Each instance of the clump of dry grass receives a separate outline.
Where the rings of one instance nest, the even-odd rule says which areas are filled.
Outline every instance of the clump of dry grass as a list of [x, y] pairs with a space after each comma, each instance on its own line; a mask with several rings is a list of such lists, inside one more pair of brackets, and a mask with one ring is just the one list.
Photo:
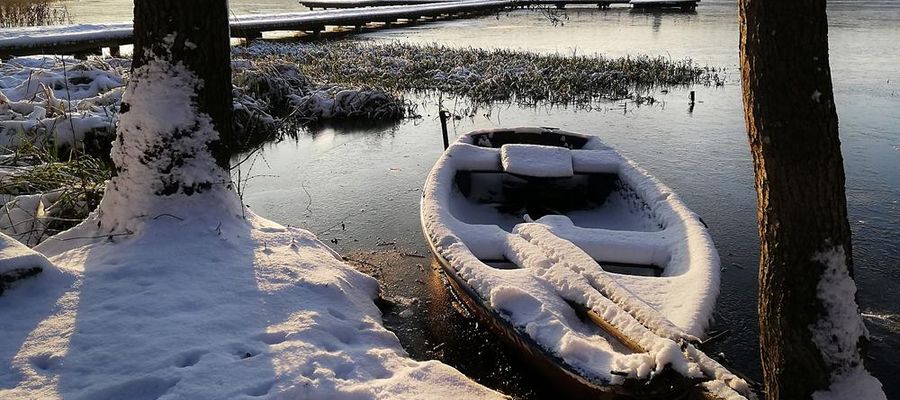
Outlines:
[[3, 0], [0, 4], [0, 28], [24, 27], [49, 25], [71, 23], [71, 16], [66, 7], [54, 4], [56, 0]]
[[422, 93], [437, 92], [466, 97], [478, 105], [501, 101], [514, 101], [522, 105], [542, 104], [588, 106], [597, 101], [629, 99], [638, 102], [652, 100], [646, 96], [652, 89], [696, 84], [719, 85], [724, 82], [718, 70], [696, 65], [690, 60], [671, 60], [663, 57], [635, 56], [612, 58], [596, 55], [550, 54], [504, 49], [459, 48], [434, 44], [422, 45], [402, 43], [377, 44], [343, 41], [328, 43], [300, 44], [260, 44], [237, 52], [248, 57], [270, 57], [296, 63], [304, 74], [314, 80], [350, 86], [371, 85], [394, 91]]
[[36, 219], [41, 219], [41, 223], [24, 224], [33, 228], [34, 232], [17, 231], [16, 236], [25, 243], [35, 244], [47, 237], [75, 226], [97, 207], [103, 195], [106, 181], [112, 177], [112, 167], [110, 162], [84, 153], [69, 152], [64, 155], [57, 154], [57, 149], [34, 145], [28, 142], [15, 149], [3, 149], [4, 154], [0, 158], [0, 169], [7, 171], [0, 179], [0, 195], [10, 198], [17, 196], [36, 194], [43, 194], [53, 201]]

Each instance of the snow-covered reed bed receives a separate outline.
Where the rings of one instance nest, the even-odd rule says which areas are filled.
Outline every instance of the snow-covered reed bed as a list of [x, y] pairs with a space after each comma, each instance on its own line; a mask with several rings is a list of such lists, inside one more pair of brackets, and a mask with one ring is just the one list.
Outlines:
[[249, 142], [242, 147], [249, 149], [262, 141], [275, 139], [286, 133], [296, 132], [297, 125], [306, 126], [328, 121], [394, 122], [416, 113], [410, 104], [400, 96], [365, 84], [350, 87], [312, 79], [304, 74], [297, 65], [270, 59], [237, 59], [232, 63], [234, 90], [235, 127]]
[[[97, 206], [105, 182], [111, 174], [109, 163], [110, 145], [115, 134], [124, 86], [129, 77], [130, 60], [94, 58], [86, 61], [57, 57], [25, 57], [0, 63], [0, 231], [30, 245], [35, 245], [50, 235], [75, 225]], [[241, 139], [235, 153], [244, 152], [296, 130], [297, 126], [328, 121], [395, 121], [408, 115], [409, 107], [404, 99], [383, 90], [367, 87], [351, 88], [330, 84], [318, 84], [303, 75], [296, 65], [266, 61], [236, 60], [234, 64], [234, 133]]]
[[291, 43], [257, 43], [235, 51], [240, 56], [250, 58], [264, 58], [297, 64], [304, 75], [316, 80], [351, 86], [370, 85], [401, 92], [438, 92], [464, 97], [481, 104], [499, 101], [513, 101], [523, 105], [550, 104], [589, 106], [597, 101], [629, 99], [640, 102], [653, 99], [647, 97], [651, 89], [697, 84], [704, 85], [721, 85], [724, 79], [716, 69], [698, 66], [690, 60], [672, 60], [662, 57], [636, 56], [609, 58], [600, 55], [550, 54], [504, 49], [457, 48], [434, 44], [424, 45], [402, 43], [376, 44], [347, 41], [305, 44]]
[[125, 80], [123, 76], [130, 62], [121, 59], [77, 61], [69, 57], [38, 56], [18, 58], [0, 63], [0, 146], [7, 148], [17, 147], [26, 142], [59, 149], [64, 152], [65, 148], [99, 145], [98, 152], [108, 152]]

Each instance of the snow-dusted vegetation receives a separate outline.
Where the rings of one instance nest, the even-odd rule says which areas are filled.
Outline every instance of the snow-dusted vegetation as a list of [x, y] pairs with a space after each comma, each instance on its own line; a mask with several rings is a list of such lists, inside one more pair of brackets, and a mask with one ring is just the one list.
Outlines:
[[[0, 63], [0, 148], [4, 149], [0, 161], [0, 195], [4, 195], [0, 231], [33, 246], [49, 236], [74, 225], [96, 207], [105, 181], [111, 173], [106, 161], [118, 121], [123, 92], [130, 73], [131, 59], [97, 58], [81, 61], [68, 57], [39, 56], [15, 58]], [[402, 98], [382, 90], [366, 87], [352, 88], [316, 83], [303, 75], [295, 65], [263, 61], [236, 60], [234, 64], [234, 126], [244, 150], [284, 136], [286, 127], [341, 119], [392, 121], [405, 117], [411, 112]]]
[[477, 103], [488, 103], [496, 101], [513, 101], [527, 105], [539, 103], [566, 104], [589, 107], [599, 100], [630, 99], [639, 102], [654, 101], [647, 96], [649, 89], [691, 84], [720, 85], [725, 81], [719, 70], [700, 66], [689, 60], [672, 60], [660, 57], [636, 56], [609, 58], [599, 55], [563, 54], [543, 54], [519, 50], [497, 49], [460, 48], [437, 45], [419, 45], [404, 43], [376, 44], [345, 41], [323, 44], [273, 43], [253, 43], [249, 47], [236, 49], [235, 54], [241, 57], [266, 57], [300, 65], [302, 72], [313, 79], [351, 86], [372, 85], [395, 91], [438, 92], [465, 97]]
[[7, 148], [16, 147], [26, 141], [42, 146], [68, 147], [79, 146], [86, 142], [102, 141], [109, 142], [115, 129], [115, 120], [124, 85], [122, 60], [94, 60], [79, 62], [67, 57], [22, 57], [0, 63], [0, 146]]
[[[130, 60], [96, 58], [81, 62], [67, 57], [20, 57], [0, 63], [0, 147], [15, 148], [25, 140], [42, 146], [67, 147], [84, 145], [104, 155], [114, 133], [123, 89], [129, 74]], [[266, 61], [237, 60], [233, 63], [235, 126], [248, 145], [274, 138], [282, 121], [304, 124], [343, 119], [366, 120], [399, 120], [408, 114], [407, 103], [396, 95], [369, 86], [350, 87], [312, 80], [304, 75], [296, 65]]]

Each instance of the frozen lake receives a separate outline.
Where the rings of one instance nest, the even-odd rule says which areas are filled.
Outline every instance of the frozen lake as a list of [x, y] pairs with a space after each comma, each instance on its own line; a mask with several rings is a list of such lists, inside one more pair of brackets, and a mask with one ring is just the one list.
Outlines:
[[[706, 348], [713, 353], [724, 352], [726, 360], [741, 371], [759, 380], [756, 305], [758, 242], [756, 234], [756, 203], [751, 162], [744, 128], [738, 67], [738, 36], [737, 9], [735, 2], [703, 1], [695, 14], [633, 11], [629, 9], [567, 9], [564, 25], [554, 27], [538, 12], [517, 11], [494, 17], [444, 22], [362, 35], [355, 40], [434, 42], [455, 46], [506, 47], [545, 52], [601, 53], [605, 55], [656, 54], [678, 58], [689, 57], [704, 65], [726, 68], [729, 80], [723, 88], [696, 87], [698, 103], [690, 113], [686, 89], [654, 94], [663, 104], [624, 110], [617, 104], [607, 104], [595, 111], [498, 105], [453, 123], [453, 133], [494, 126], [540, 125], [599, 135], [671, 187], [709, 224], [725, 267], [715, 329], [728, 332]], [[900, 368], [900, 357], [892, 349], [900, 348], [900, 290], [893, 280], [900, 261], [900, 113], [900, 2], [829, 2], [831, 57], [847, 177], [847, 187], [861, 306], [872, 334], [871, 367], [885, 385], [889, 398], [900, 396], [900, 384], [889, 376]], [[279, 222], [309, 227], [343, 253], [383, 249], [392, 244], [405, 252], [427, 254], [419, 226], [418, 207], [422, 182], [441, 151], [440, 128], [434, 103], [426, 101], [422, 119], [386, 127], [363, 129], [325, 129], [267, 147], [251, 174], [268, 175], [251, 180], [245, 200], [258, 212]], [[453, 314], [425, 259], [388, 260], [391, 267], [380, 272], [390, 295], [421, 299], [422, 303], [408, 307], [416, 313], [408, 319], [387, 313], [386, 319], [415, 357], [438, 357], [488, 385], [525, 397], [541, 397], [545, 392], [479, 329]], [[414, 266], [423, 263], [425, 272]]]

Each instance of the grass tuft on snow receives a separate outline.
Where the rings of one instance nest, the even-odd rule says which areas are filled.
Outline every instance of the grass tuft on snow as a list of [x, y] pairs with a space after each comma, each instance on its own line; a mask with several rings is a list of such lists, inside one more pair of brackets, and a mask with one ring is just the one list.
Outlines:
[[100, 202], [106, 182], [112, 175], [112, 169], [108, 162], [84, 153], [70, 153], [64, 158], [50, 149], [26, 143], [0, 159], [0, 194], [11, 198], [0, 210], [0, 231], [28, 245], [35, 245], [48, 237], [72, 227], [88, 216], [89, 212], [95, 209]]

